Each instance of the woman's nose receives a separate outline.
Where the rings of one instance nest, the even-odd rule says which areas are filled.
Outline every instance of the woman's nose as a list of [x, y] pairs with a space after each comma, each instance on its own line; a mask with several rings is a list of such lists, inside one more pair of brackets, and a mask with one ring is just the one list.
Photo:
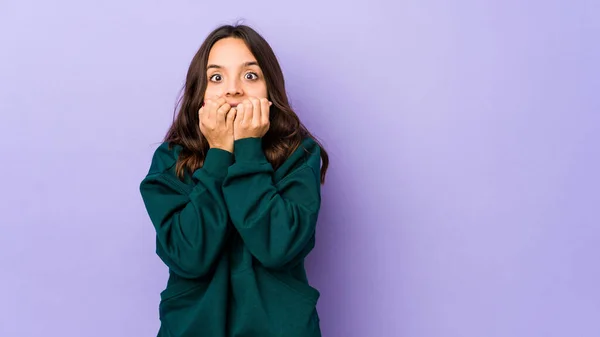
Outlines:
[[243, 92], [240, 81], [237, 79], [232, 79], [227, 82], [226, 91], [225, 95], [229, 96], [238, 96], [243, 94]]

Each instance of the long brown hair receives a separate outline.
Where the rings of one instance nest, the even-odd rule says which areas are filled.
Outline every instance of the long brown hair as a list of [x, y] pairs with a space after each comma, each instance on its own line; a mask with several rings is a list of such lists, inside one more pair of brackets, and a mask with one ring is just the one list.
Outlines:
[[298, 148], [304, 138], [311, 137], [321, 148], [321, 164], [320, 181], [324, 183], [329, 161], [328, 154], [318, 140], [310, 133], [290, 106], [287, 98], [283, 74], [278, 61], [271, 47], [261, 35], [251, 28], [245, 25], [224, 25], [211, 32], [202, 44], [192, 60], [188, 70], [185, 84], [182, 90], [183, 94], [178, 102], [179, 112], [175, 114], [173, 123], [165, 136], [164, 141], [172, 145], [177, 144], [182, 146], [176, 166], [176, 171], [179, 178], [183, 178], [185, 172], [192, 172], [203, 165], [209, 146], [205, 138], [200, 131], [198, 112], [204, 99], [207, 82], [206, 70], [209, 53], [213, 45], [221, 39], [230, 37], [242, 39], [255, 57], [264, 75], [266, 82], [269, 99], [273, 104], [270, 110], [270, 126], [262, 142], [266, 158], [272, 165], [276, 169]]

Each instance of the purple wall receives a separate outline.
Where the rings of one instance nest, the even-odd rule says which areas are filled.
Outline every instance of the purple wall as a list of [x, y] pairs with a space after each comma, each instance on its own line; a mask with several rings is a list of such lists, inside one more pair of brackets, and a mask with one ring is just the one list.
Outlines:
[[168, 274], [154, 252], [154, 233], [137, 190], [155, 146], [166, 130], [187, 65], [205, 35], [217, 25], [243, 18], [266, 36], [281, 59], [293, 104], [307, 125], [320, 136], [331, 153], [332, 163], [318, 233], [318, 246], [307, 262], [311, 282], [323, 292], [319, 305], [324, 336], [496, 337], [591, 337], [600, 335], [600, 210], [600, 5], [593, 1], [438, 1], [361, 1], [349, 6], [347, 1], [260, 2], [108, 1], [93, 6], [82, 1], [42, 1], [0, 0], [0, 226], [0, 337], [58, 336], [65, 337], [152, 336], [158, 328], [157, 305]]

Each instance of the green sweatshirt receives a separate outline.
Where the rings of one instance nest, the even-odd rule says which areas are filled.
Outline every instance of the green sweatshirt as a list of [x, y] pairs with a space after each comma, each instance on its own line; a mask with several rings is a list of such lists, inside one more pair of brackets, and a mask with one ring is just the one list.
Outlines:
[[158, 337], [321, 337], [316, 305], [320, 293], [308, 283], [303, 260], [315, 245], [315, 227], [320, 207], [320, 148], [310, 137], [275, 171], [264, 155], [261, 138], [247, 138], [235, 141], [233, 153], [218, 149], [209, 149], [204, 166], [182, 180], [175, 176], [175, 164], [182, 147], [174, 146], [171, 150], [165, 142], [155, 151], [148, 174], [141, 183], [140, 190], [147, 211], [156, 231], [156, 253], [169, 269], [169, 278], [166, 288], [160, 295], [159, 314], [161, 325]]

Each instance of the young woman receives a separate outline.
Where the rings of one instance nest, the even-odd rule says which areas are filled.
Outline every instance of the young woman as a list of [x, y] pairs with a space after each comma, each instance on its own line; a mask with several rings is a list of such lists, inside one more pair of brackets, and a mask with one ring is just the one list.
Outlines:
[[161, 294], [159, 313], [161, 325], [158, 335], [174, 337], [284, 337], [321, 337], [316, 303], [321, 294], [308, 283], [303, 261], [315, 245], [315, 228], [320, 208], [320, 187], [324, 180], [328, 164], [327, 153], [301, 122], [288, 103], [282, 71], [270, 46], [256, 31], [245, 25], [226, 26], [216, 29], [209, 35], [191, 61], [179, 111], [163, 142], [154, 153], [148, 174], [141, 183], [140, 190], [147, 211], [156, 231], [156, 252], [169, 269], [169, 278], [166, 288]]

